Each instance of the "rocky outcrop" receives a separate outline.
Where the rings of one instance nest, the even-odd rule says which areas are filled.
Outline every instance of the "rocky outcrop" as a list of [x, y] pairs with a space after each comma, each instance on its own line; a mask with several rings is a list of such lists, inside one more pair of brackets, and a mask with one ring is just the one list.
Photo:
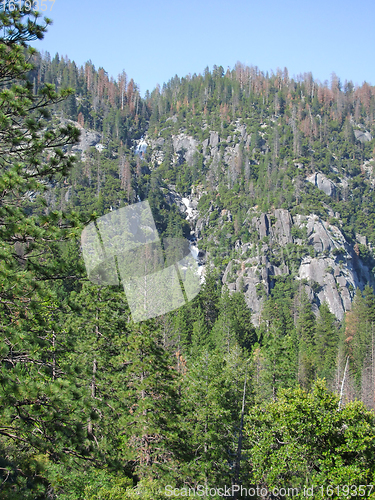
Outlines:
[[[221, 162], [233, 169], [235, 160], [239, 155], [241, 141], [248, 150], [251, 139], [251, 136], [247, 134], [245, 125], [237, 124], [234, 134], [227, 137], [224, 141], [225, 148], [223, 152], [219, 149], [220, 144], [223, 140], [217, 131], [209, 131], [209, 136], [201, 142], [190, 135], [183, 132], [169, 137], [172, 143], [174, 154], [173, 162], [177, 164], [182, 161], [186, 161], [189, 165], [193, 164], [195, 152], [202, 152], [206, 162], [212, 160], [211, 168], [214, 169]], [[160, 165], [165, 156], [165, 138], [159, 137], [153, 140], [146, 134], [142, 141], [142, 148], [151, 148], [151, 165], [155, 164]], [[134, 146], [135, 150], [140, 147], [141, 141], [134, 141]]]
[[219, 142], [219, 136], [217, 132], [212, 132], [211, 131], [210, 136], [209, 144], [212, 148], [217, 146]]
[[322, 220], [316, 215], [305, 216], [297, 215], [295, 218], [295, 224], [300, 228], [305, 227], [307, 232], [307, 238], [308, 244], [313, 246], [314, 250], [318, 253], [325, 252], [329, 252], [335, 249], [345, 248], [346, 241], [340, 230], [336, 227]]
[[[234, 260], [229, 262], [223, 275], [222, 282], [227, 285], [228, 289], [234, 291], [243, 291], [246, 302], [252, 312], [252, 320], [255, 325], [259, 324], [262, 307], [265, 298], [270, 292], [273, 277], [289, 273], [288, 265], [284, 264], [277, 266], [272, 264], [266, 254], [268, 247], [265, 245], [259, 255], [242, 260]], [[235, 265], [239, 269], [232, 271]]]
[[[374, 279], [371, 272], [354, 251], [353, 245], [348, 243], [338, 227], [332, 225], [315, 215], [292, 215], [287, 209], [276, 209], [271, 213], [257, 213], [255, 209], [248, 211], [246, 224], [251, 235], [251, 241], [243, 244], [240, 240], [230, 243], [234, 256], [226, 267], [222, 280], [231, 291], [243, 290], [247, 303], [253, 314], [253, 323], [259, 323], [263, 302], [275, 284], [277, 276], [291, 274], [305, 289], [316, 311], [323, 302], [327, 303], [332, 313], [341, 320], [350, 308], [357, 287], [363, 289], [367, 282], [374, 285]], [[174, 153], [172, 160], [177, 166], [178, 162], [185, 161], [191, 165], [196, 152], [203, 153], [203, 163], [208, 166], [214, 178], [221, 167], [227, 170], [231, 180], [236, 178], [237, 157], [249, 150], [251, 135], [247, 133], [246, 126], [238, 122], [226, 132], [224, 128], [219, 132], [206, 129], [207, 136], [202, 142], [182, 132], [167, 139], [160, 137], [151, 141], [145, 138], [151, 149], [152, 162], [161, 163], [167, 150], [165, 141], [169, 142], [169, 155], [172, 147]], [[193, 236], [199, 241], [205, 229], [214, 220], [226, 228], [221, 236], [222, 241], [233, 240], [234, 231], [228, 223], [228, 228], [223, 225], [231, 221], [232, 217], [227, 210], [222, 210], [218, 216], [211, 213], [216, 210], [214, 198], [204, 214], [198, 213], [198, 196], [194, 193], [185, 197], [180, 196], [171, 185], [167, 197], [170, 202], [176, 203], [191, 225]], [[348, 196], [349, 180], [342, 171], [331, 167], [333, 180], [319, 171], [304, 178], [330, 197]], [[374, 178], [372, 161], [362, 167], [370, 181]], [[356, 130], [357, 140], [369, 140], [370, 133]], [[324, 203], [328, 216], [340, 219], [340, 215]], [[219, 245], [218, 234], [210, 232], [209, 239]], [[263, 138], [267, 131], [267, 124], [262, 124], [260, 134]], [[298, 168], [304, 169], [304, 163], [297, 163]]]
[[302, 262], [299, 271], [298, 279], [306, 279], [309, 284], [315, 284], [318, 305], [326, 301], [332, 313], [340, 320], [342, 320], [345, 312], [351, 309], [352, 295], [349, 290], [349, 287], [353, 287], [360, 283], [357, 275], [350, 270], [339, 265], [331, 258], [305, 258]]
[[[199, 142], [192, 137], [184, 133], [181, 133], [176, 135], [172, 135], [171, 138], [174, 155], [173, 161], [177, 164], [181, 159], [190, 165], [194, 164], [193, 163], [194, 154], [198, 151]], [[144, 150], [149, 147], [151, 150], [151, 166], [156, 164], [160, 165], [164, 159], [165, 155], [164, 149], [165, 141], [164, 137], [159, 137], [156, 139], [150, 139], [147, 133], [141, 141], [136, 141], [134, 146], [137, 150], [141, 145]]]
[[258, 231], [260, 239], [264, 238], [270, 234], [270, 227], [271, 225], [270, 220], [268, 214], [261, 214], [259, 218], [255, 217], [252, 219], [252, 223]]
[[177, 192], [175, 186], [173, 185], [168, 185], [168, 192], [164, 194], [169, 205], [176, 204], [180, 212], [184, 213], [186, 211], [186, 207], [182, 200], [182, 196]]
[[366, 131], [365, 132], [361, 130], [354, 130], [354, 134], [356, 139], [360, 141], [362, 143], [368, 142], [372, 140], [372, 136], [370, 132]]
[[77, 123], [73, 122], [75, 126], [79, 128], [81, 133], [80, 136], [79, 143], [72, 147], [72, 151], [80, 152], [84, 153], [89, 147], [95, 146], [99, 144], [101, 139], [101, 134], [95, 131], [83, 128]]
[[276, 221], [275, 226], [275, 232], [277, 240], [280, 245], [284, 246], [288, 243], [292, 243], [293, 241], [291, 230], [293, 225], [293, 222], [290, 214], [288, 210], [280, 209], [276, 209], [275, 212]]
[[[248, 243], [240, 246], [239, 252], [245, 255], [250, 252], [258, 254], [249, 258], [235, 259], [229, 262], [222, 279], [231, 291], [242, 290], [248, 305], [252, 312], [252, 319], [255, 325], [259, 324], [263, 301], [270, 292], [276, 276], [290, 274], [288, 263], [290, 257], [284, 247], [289, 243], [293, 243], [301, 256], [297, 267], [293, 270], [294, 278], [304, 284], [307, 293], [314, 305], [315, 312], [324, 301], [328, 304], [330, 311], [341, 321], [346, 311], [350, 310], [356, 287], [363, 289], [367, 283], [374, 285], [371, 271], [357, 256], [352, 246], [348, 244], [339, 228], [324, 221], [315, 215], [304, 216], [298, 215], [293, 218], [287, 210], [278, 209], [272, 214], [260, 214], [251, 218], [251, 231], [256, 231], [260, 242], [267, 236], [267, 242], [262, 244]], [[306, 248], [310, 248], [310, 255], [306, 255]], [[293, 226], [298, 230], [293, 237]], [[306, 235], [301, 239], [301, 229]]]
[[199, 196], [192, 194], [186, 197], [182, 197], [176, 190], [174, 185], [168, 185], [168, 193], [166, 193], [166, 198], [169, 204], [176, 204], [178, 207], [181, 213], [183, 213], [188, 221], [191, 222], [195, 221], [198, 217], [199, 213], [197, 209], [199, 198]]
[[198, 142], [192, 137], [185, 134], [181, 134], [172, 136], [173, 147], [176, 154], [180, 152], [184, 152], [184, 159], [189, 165], [193, 165], [193, 155], [197, 152], [197, 148]]
[[336, 186], [334, 182], [327, 178], [324, 174], [320, 173], [315, 173], [308, 177], [307, 176], [307, 181], [310, 182], [316, 186], [321, 190], [327, 195], [329, 196], [333, 196], [335, 194], [336, 190]]

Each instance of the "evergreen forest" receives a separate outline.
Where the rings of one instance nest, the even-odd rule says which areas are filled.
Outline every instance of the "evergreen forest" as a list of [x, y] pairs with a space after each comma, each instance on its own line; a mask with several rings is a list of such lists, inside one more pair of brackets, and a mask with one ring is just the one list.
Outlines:
[[[375, 87], [364, 82], [360, 87], [333, 74], [330, 82], [318, 82], [311, 73], [291, 77], [286, 68], [269, 73], [236, 62], [233, 69], [216, 66], [199, 74], [175, 77], [142, 97], [134, 80], [123, 71], [116, 79], [90, 61], [79, 67], [66, 56], [36, 51], [29, 43], [43, 38], [50, 23], [25, 5], [0, 9], [0, 500], [163, 500], [176, 497], [245, 499], [324, 498], [375, 498]], [[186, 238], [195, 249], [202, 277], [200, 293], [184, 306], [145, 321], [134, 322], [124, 289], [116, 285], [98, 285], [89, 280], [82, 254], [82, 230], [108, 213], [147, 199], [161, 238]]]

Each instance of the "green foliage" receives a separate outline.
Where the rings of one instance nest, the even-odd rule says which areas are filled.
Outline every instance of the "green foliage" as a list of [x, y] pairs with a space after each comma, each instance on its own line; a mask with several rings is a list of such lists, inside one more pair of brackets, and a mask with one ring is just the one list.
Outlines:
[[244, 295], [239, 292], [230, 295], [227, 289], [225, 289], [220, 301], [219, 306], [220, 313], [213, 327], [212, 332], [213, 341], [222, 353], [224, 351], [230, 352], [236, 342], [240, 347], [245, 348], [250, 352], [256, 340], [255, 329], [251, 322], [251, 314], [245, 302]]
[[262, 312], [262, 322], [258, 333], [258, 337], [261, 342], [261, 348], [257, 359], [258, 383], [258, 389], [260, 397], [276, 399], [278, 392], [281, 388], [295, 386], [297, 377], [296, 370], [296, 347], [294, 343], [295, 336], [293, 323], [287, 303], [285, 299], [281, 301], [270, 298], [266, 303]]
[[296, 326], [296, 333], [298, 341], [298, 379], [302, 387], [309, 389], [315, 377], [316, 366], [316, 362], [314, 358], [316, 330], [316, 319], [309, 300], [305, 291], [303, 290], [299, 306], [299, 314]]
[[[302, 285], [295, 280], [303, 258], [317, 253], [307, 240], [307, 227], [294, 225], [285, 245], [273, 237], [279, 222], [275, 208], [287, 209], [292, 216], [315, 214], [344, 231], [349, 247], [359, 233], [374, 243], [375, 199], [368, 162], [373, 154], [374, 140], [364, 144], [355, 139], [354, 129], [371, 128], [375, 94], [365, 86], [344, 90], [322, 86], [309, 75], [295, 82], [286, 72], [268, 75], [240, 64], [226, 72], [220, 67], [189, 78], [176, 77], [141, 100], [136, 84], [123, 73], [115, 80], [89, 62], [81, 69], [66, 57], [42, 55], [26, 47], [29, 40], [42, 37], [46, 27], [17, 7], [13, 13], [1, 11], [0, 70], [1, 77], [0, 108], [0, 286], [0, 499], [109, 500], [143, 498], [166, 499], [165, 484], [178, 487], [201, 484], [228, 485], [240, 480], [269, 487], [369, 483], [374, 480], [374, 417], [357, 402], [338, 408], [338, 399], [316, 377], [324, 377], [335, 390], [342, 379], [343, 359], [349, 358], [348, 385], [373, 408], [375, 298], [371, 286], [358, 293], [342, 328], [324, 303], [316, 317]], [[162, 317], [134, 325], [122, 288], [100, 287], [87, 281], [78, 238], [83, 224], [128, 204], [148, 199], [159, 234], [163, 237], [189, 237], [191, 226], [172, 201], [170, 183], [182, 195], [202, 193], [198, 206], [201, 221], [199, 247], [210, 255], [200, 293], [191, 303]], [[250, 284], [245, 271], [262, 254], [268, 258], [256, 271], [265, 271], [256, 289], [263, 306], [259, 327], [255, 327], [243, 293]], [[89, 148], [74, 165], [71, 151], [80, 134], [69, 119], [100, 132], [103, 149]], [[323, 172], [336, 186], [331, 198], [305, 179], [315, 172]], [[374, 268], [370, 246], [354, 245], [354, 265], [360, 274], [362, 261]], [[197, 147], [191, 156], [184, 147], [176, 151], [171, 137], [183, 133], [194, 137]], [[222, 288], [222, 273], [229, 263], [237, 286], [236, 294]], [[156, 147], [141, 154], [134, 152], [134, 143], [146, 133]], [[253, 222], [263, 212], [266, 235], [261, 240]], [[334, 248], [331, 255], [346, 260], [346, 249]], [[284, 274], [272, 275], [271, 266], [285, 268]], [[247, 431], [243, 436], [243, 411], [248, 414]], [[245, 242], [251, 242], [246, 254], [241, 252]]]
[[[318, 381], [310, 393], [299, 388], [280, 391], [277, 401], [255, 407], [250, 410], [246, 425], [246, 433], [251, 447], [248, 473], [252, 483], [264, 485], [269, 490], [276, 488], [298, 488], [299, 493], [295, 498], [304, 498], [303, 487], [312, 487], [316, 496], [320, 492], [319, 488], [326, 488], [330, 485], [363, 485], [372, 484], [375, 458], [372, 451], [375, 437], [375, 423], [373, 413], [366, 410], [362, 403], [356, 402], [350, 403], [340, 410], [338, 406], [339, 398], [327, 390], [323, 382]], [[334, 490], [331, 498], [340, 498], [340, 493]], [[362, 496], [358, 493], [351, 498], [359, 498]]]
[[73, 461], [65, 470], [60, 465], [50, 464], [48, 468], [50, 482], [59, 500], [99, 500], [103, 499], [112, 500], [122, 500], [128, 488], [134, 486], [130, 478], [124, 477], [111, 473], [108, 469], [98, 468], [94, 466], [82, 466], [78, 469], [76, 465]]
[[330, 312], [327, 304], [323, 303], [319, 310], [319, 316], [316, 322], [315, 339], [314, 338], [315, 348], [315, 357], [318, 377], [322, 378], [331, 379], [336, 365], [337, 353], [338, 335], [335, 316]]
[[60, 259], [61, 251], [59, 240], [74, 239], [80, 224], [74, 213], [69, 217], [55, 211], [40, 215], [28, 215], [27, 210], [30, 193], [46, 191], [46, 182], [55, 181], [66, 175], [74, 159], [60, 148], [76, 142], [80, 132], [70, 125], [55, 128], [51, 126], [49, 105], [57, 103], [73, 93], [70, 89], [57, 93], [51, 85], [43, 86], [36, 95], [26, 75], [31, 68], [29, 58], [35, 51], [25, 48], [29, 40], [42, 37], [46, 27], [39, 24], [36, 16], [34, 25], [24, 8], [21, 12], [16, 8], [14, 12], [2, 12], [0, 19], [4, 34], [0, 41], [0, 61], [2, 89], [0, 93], [1, 175], [1, 222], [0, 226], [1, 256], [0, 276], [1, 286], [0, 325], [2, 336], [0, 356], [0, 378], [1, 390], [0, 403], [1, 493], [2, 498], [36, 498], [48, 490], [48, 482], [45, 472], [46, 464], [69, 454], [84, 457], [90, 455], [83, 424], [88, 408], [81, 402], [81, 394], [72, 383], [72, 373], [69, 368], [63, 373], [59, 365], [60, 356], [67, 348], [65, 335], [58, 327], [61, 310], [49, 281], [70, 271]]
[[219, 486], [230, 484], [233, 472], [227, 463], [233, 464], [235, 459], [238, 439], [238, 430], [241, 418], [241, 405], [244, 397], [246, 405], [250, 404], [252, 397], [252, 390], [248, 388], [245, 396], [243, 392], [247, 361], [238, 347], [234, 346], [231, 351], [224, 354], [220, 351], [210, 352], [205, 349], [201, 351], [192, 364], [188, 373], [183, 382], [182, 389], [186, 395], [183, 401], [183, 411], [188, 418], [180, 424], [186, 430], [189, 454], [189, 461], [186, 465], [185, 480], [190, 481], [194, 484], [215, 484]]
[[355, 383], [367, 401], [372, 399], [372, 390], [366, 380], [366, 376], [369, 371], [372, 375], [374, 341], [375, 307], [375, 301], [373, 289], [367, 286], [362, 293], [358, 288], [353, 301], [352, 310], [346, 314], [345, 323], [345, 334], [346, 352], [350, 357]]

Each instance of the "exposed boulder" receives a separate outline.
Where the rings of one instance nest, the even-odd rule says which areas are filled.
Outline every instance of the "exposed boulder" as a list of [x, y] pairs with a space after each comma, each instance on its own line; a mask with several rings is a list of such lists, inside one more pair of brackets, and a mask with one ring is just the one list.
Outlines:
[[182, 198], [180, 194], [176, 191], [175, 186], [171, 185], [168, 185], [168, 191], [166, 194], [166, 199], [168, 203], [168, 204], [173, 205], [171, 204], [176, 204], [180, 212], [184, 213], [186, 211], [186, 207], [182, 200]]
[[[316, 216], [311, 216], [307, 218], [307, 222], [306, 226], [307, 230], [308, 243], [314, 247], [315, 251], [319, 253], [321, 252], [330, 251], [334, 248], [339, 247], [339, 245], [334, 238], [334, 235], [332, 234], [333, 226], [328, 226], [328, 224], [320, 219]], [[342, 239], [340, 237], [340, 243], [344, 243]]]
[[70, 201], [71, 197], [72, 188], [73, 187], [69, 186], [65, 194], [65, 201], [68, 203]]
[[84, 152], [90, 147], [97, 146], [100, 142], [101, 138], [101, 134], [98, 132], [80, 127], [79, 126], [81, 133], [79, 143], [72, 147], [72, 151], [77, 151]]
[[173, 135], [172, 140], [175, 153], [177, 153], [181, 151], [185, 151], [184, 156], [186, 161], [189, 165], [193, 165], [193, 158], [194, 154], [197, 150], [198, 142], [192, 137], [185, 134], [180, 134], [178, 135]]
[[372, 136], [370, 132], [366, 131], [364, 132], [360, 130], [354, 130], [354, 134], [356, 139], [360, 141], [362, 143], [368, 142], [372, 140]]
[[230, 261], [227, 265], [223, 275], [222, 280], [223, 284], [226, 284], [228, 280], [228, 276], [231, 272], [232, 271], [233, 261]]
[[206, 156], [206, 151], [208, 146], [209, 140], [210, 139], [205, 139], [202, 143], [203, 156]]
[[366, 236], [361, 236], [361, 235], [357, 233], [355, 236], [356, 236], [356, 239], [360, 244], [367, 245], [367, 240]]
[[293, 241], [291, 230], [293, 223], [291, 216], [288, 210], [282, 209], [276, 209], [275, 212], [276, 221], [274, 229], [275, 234], [280, 245], [284, 246], [288, 243], [292, 243]]
[[262, 239], [270, 234], [270, 226], [271, 226], [269, 218], [267, 214], [261, 214], [260, 218], [254, 217], [252, 220], [252, 225], [255, 227], [259, 234], [260, 239]]
[[236, 129], [240, 134], [242, 139], [245, 141], [247, 140], [246, 126], [244, 125], [237, 125]]
[[321, 190], [327, 195], [329, 196], [333, 196], [335, 194], [336, 190], [336, 186], [334, 182], [327, 178], [324, 174], [320, 173], [315, 173], [313, 174], [307, 178], [307, 180], [316, 186]]
[[211, 147], [216, 147], [218, 145], [219, 141], [219, 137], [218, 132], [210, 132], [210, 139], [209, 143]]
[[[147, 146], [148, 146], [152, 149], [161, 148], [164, 144], [165, 143], [165, 139], [162, 137], [158, 137], [157, 139], [153, 139], [153, 140], [149, 138], [148, 134], [146, 134], [144, 139], [143, 139]], [[140, 141], [135, 141], [137, 145], [137, 143]]]

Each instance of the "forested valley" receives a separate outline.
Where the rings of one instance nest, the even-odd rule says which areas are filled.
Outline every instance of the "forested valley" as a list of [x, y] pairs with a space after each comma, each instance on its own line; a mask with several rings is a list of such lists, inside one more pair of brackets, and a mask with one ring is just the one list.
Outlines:
[[[49, 22], [18, 8], [0, 11], [0, 149], [0, 500], [163, 500], [176, 497], [235, 498], [375, 498], [375, 224], [375, 87], [365, 83], [358, 87], [332, 74], [331, 82], [318, 82], [311, 73], [290, 77], [287, 68], [270, 73], [238, 63], [231, 70], [216, 66], [197, 75], [177, 76], [142, 97], [135, 82], [124, 71], [115, 79], [89, 61], [81, 68], [66, 56], [38, 52], [28, 44], [44, 36]], [[187, 238], [195, 250], [202, 277], [200, 293], [183, 307], [138, 323], [134, 321], [122, 286], [96, 284], [89, 280], [82, 255], [81, 235], [84, 228], [105, 214], [145, 200], [149, 202], [158, 232], [162, 238]]]

